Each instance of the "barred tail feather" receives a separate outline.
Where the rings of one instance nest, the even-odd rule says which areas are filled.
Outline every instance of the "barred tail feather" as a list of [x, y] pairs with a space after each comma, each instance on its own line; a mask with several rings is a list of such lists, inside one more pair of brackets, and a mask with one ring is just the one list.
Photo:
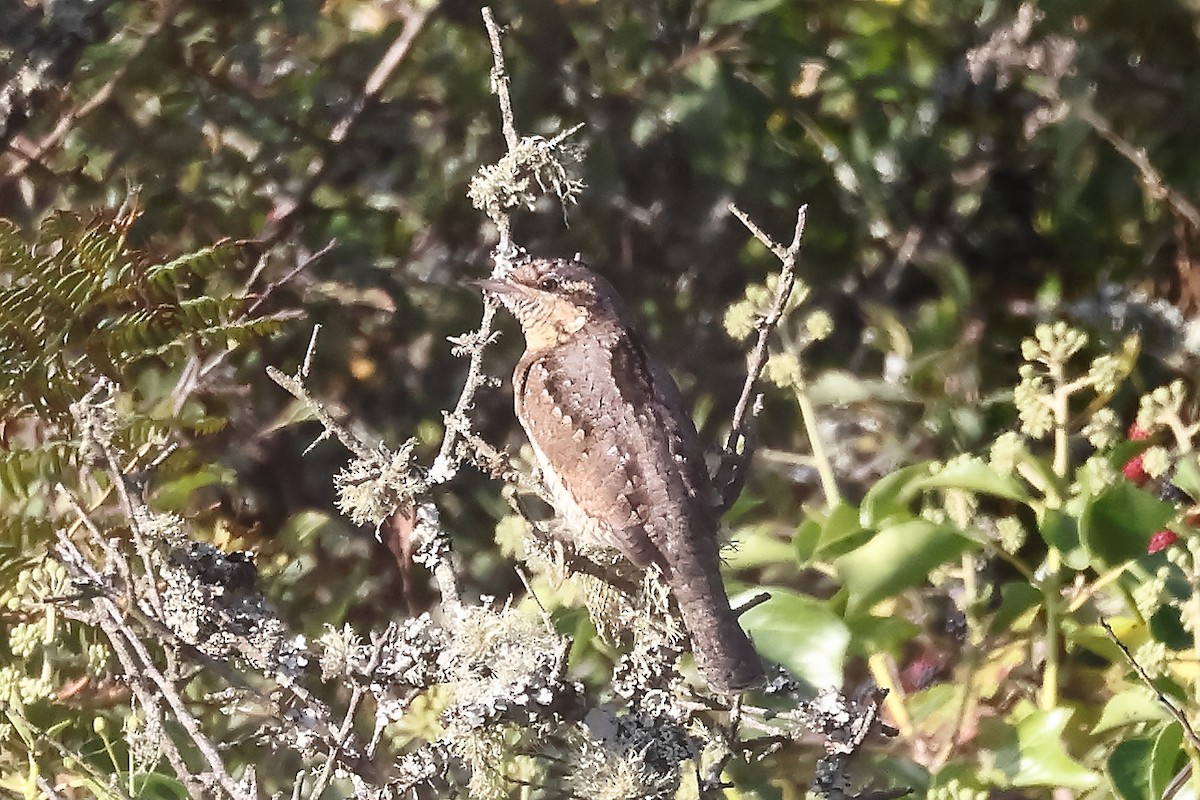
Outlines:
[[681, 570], [677, 564], [670, 579], [673, 592], [692, 642], [697, 665], [712, 689], [724, 693], [734, 693], [760, 685], [764, 679], [763, 663], [749, 638], [740, 626], [731, 607], [719, 574], [711, 570]]

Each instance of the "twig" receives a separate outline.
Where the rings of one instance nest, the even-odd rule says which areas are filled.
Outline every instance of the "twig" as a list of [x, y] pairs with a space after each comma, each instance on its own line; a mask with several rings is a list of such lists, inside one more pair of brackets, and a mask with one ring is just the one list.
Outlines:
[[[780, 245], [768, 234], [763, 231], [742, 211], [731, 203], [729, 209], [757, 239], [780, 260], [782, 268], [771, 310], [758, 324], [758, 337], [747, 367], [747, 374], [732, 417], [731, 428], [724, 447], [724, 463], [733, 464], [748, 459], [747, 415], [751, 408], [751, 399], [766, 363], [769, 340], [780, 321], [795, 284], [796, 265], [806, 221], [807, 205], [799, 207], [793, 239], [787, 248]], [[723, 499], [727, 505], [733, 501], [727, 497]]]
[[492, 339], [494, 321], [497, 310], [496, 302], [490, 295], [484, 297], [484, 306], [479, 329], [469, 336], [470, 343], [466, 349], [469, 358], [467, 375], [462, 389], [452, 411], [446, 417], [446, 431], [441, 445], [430, 470], [430, 481], [435, 484], [449, 481], [457, 474], [458, 462], [455, 453], [459, 437], [472, 429], [467, 413], [473, 405], [476, 392], [488, 380], [483, 370], [483, 355], [485, 347]]
[[[59, 550], [65, 564], [74, 567], [107, 604], [106, 608], [121, 608], [122, 630], [127, 632], [126, 638], [136, 635], [125, 620], [127, 615], [139, 623], [163, 645], [165, 651], [177, 650], [201, 668], [221, 677], [231, 686], [269, 707], [278, 701], [250, 683], [227, 663], [211, 656], [194, 645], [179, 638], [176, 632], [160, 621], [142, 612], [129, 594], [132, 579], [123, 554], [104, 536], [71, 493], [59, 483], [59, 490], [78, 516], [79, 522], [87, 531], [94, 545], [104, 552], [110, 564], [114, 565], [126, 586], [125, 594], [119, 596], [112, 584], [86, 563], [84, 555], [65, 533], [65, 543], [60, 542]], [[309, 722], [315, 726], [315, 732], [337, 756], [339, 763], [365, 778], [377, 779], [375, 766], [338, 750], [345, 738], [339, 736], [332, 726], [328, 707], [297, 684], [285, 673], [276, 671], [272, 676], [276, 684], [288, 690], [310, 710]], [[78, 597], [63, 598], [78, 606]]]
[[1180, 724], [1184, 734], [1195, 751], [1200, 752], [1200, 738], [1189, 721], [1186, 714], [1173, 703], [1155, 684], [1143, 667], [1138, 663], [1129, 649], [1115, 634], [1106, 618], [1102, 616], [1099, 621], [1109, 639], [1119, 648], [1127, 662], [1133, 667], [1145, 685], [1151, 689], [1160, 703], [1172, 716]]
[[506, 453], [498, 450], [475, 433], [468, 431], [462, 434], [463, 441], [471, 448], [469, 458], [475, 461], [476, 466], [494, 478], [515, 485], [520, 491], [537, 496], [549, 505], [553, 505], [553, 499], [543, 484], [532, 476], [514, 466]]
[[520, 564], [515, 564], [514, 569], [523, 585], [529, 597], [533, 599], [539, 610], [548, 633], [555, 634], [556, 632], [551, 615], [535, 592], [530, 578]]
[[1093, 109], [1083, 103], [1072, 103], [1071, 110], [1107, 142], [1138, 171], [1147, 196], [1154, 201], [1164, 200], [1171, 209], [1188, 221], [1194, 230], [1200, 230], [1200, 209], [1166, 181], [1150, 160], [1144, 148], [1137, 147], [1120, 136], [1108, 121]]
[[725, 448], [727, 453], [735, 453], [743, 435], [742, 429], [753, 391], [766, 364], [769, 339], [780, 321], [795, 284], [795, 272], [797, 259], [805, 226], [807, 206], [801, 206], [798, 212], [794, 235], [791, 243], [787, 248], [783, 248], [764, 232], [740, 209], [731, 204], [730, 209], [761, 243], [769, 249], [781, 262], [782, 268], [771, 310], [758, 326], [758, 338], [751, 355], [746, 378], [733, 415], [732, 426]]
[[265, 248], [281, 240], [293, 226], [296, 215], [323, 180], [329, 169], [332, 151], [345, 141], [370, 104], [377, 99], [387, 81], [408, 55], [417, 36], [423, 28], [435, 4], [421, 4], [420, 8], [414, 11], [407, 17], [404, 27], [372, 71], [359, 94], [347, 112], [335, 123], [321, 150], [309, 163], [306, 170], [307, 177], [294, 197], [278, 204], [269, 217], [270, 221], [256, 240]]
[[[332, 776], [333, 767], [339, 756], [345, 743], [350, 735], [354, 716], [365, 693], [364, 683], [355, 681], [352, 693], [342, 724], [336, 733], [334, 749], [332, 749], [310, 794], [312, 800], [317, 800], [324, 791]], [[381, 663], [386, 636], [373, 637], [374, 645], [371, 657], [365, 671], [365, 679], [370, 680]]]
[[370, 461], [379, 458], [382, 449], [378, 445], [374, 447], [369, 446], [335, 419], [322, 403], [311, 396], [298, 377], [287, 375], [273, 367], [266, 367], [268, 376], [297, 399], [306, 404], [324, 427], [325, 432], [322, 436], [334, 435], [349, 450], [361, 459]]
[[498, 96], [505, 139], [510, 152], [516, 149], [519, 143], [519, 138], [515, 126], [515, 119], [508, 87], [509, 81], [505, 66], [499, 28], [494, 18], [491, 8], [484, 6], [482, 13], [494, 59], [494, 67], [490, 75], [492, 92]]
[[90, 94], [84, 102], [60, 116], [54, 128], [27, 150], [20, 150], [12, 140], [7, 146], [17, 154], [16, 159], [0, 177], [0, 186], [5, 185], [10, 179], [20, 176], [33, 164], [40, 164], [47, 153], [62, 142], [80, 120], [92, 113], [110, 100], [117, 85], [132, 65], [172, 22], [182, 6], [181, 0], [173, 0], [163, 11], [161, 19], [141, 40], [133, 52], [129, 53], [105, 84]]
[[441, 595], [443, 608], [447, 611], [455, 611], [461, 603], [448, 536], [442, 527], [438, 510], [432, 501], [426, 501], [416, 506], [416, 523], [413, 530], [417, 544], [417, 552], [414, 559], [431, 570]]
[[247, 310], [243, 313], [243, 318], [250, 318], [262, 306], [275, 290], [291, 281], [295, 277], [332, 250], [337, 244], [336, 238], [329, 240], [323, 247], [304, 258], [289, 272], [277, 280], [270, 283]]
[[754, 608], [770, 600], [772, 596], [769, 592], [764, 591], [756, 594], [737, 607], [733, 609], [735, 615], [739, 617]]
[[46, 797], [46, 800], [61, 800], [61, 797], [49, 783], [44, 776], [38, 775], [36, 779], [36, 784]]
[[315, 354], [316, 344], [321, 327], [320, 323], [315, 323], [306, 352], [299, 371], [299, 375], [302, 379], [306, 379], [310, 376], [312, 360]]
[[[227, 360], [233, 351], [227, 348], [214, 355], [204, 365], [185, 369], [173, 391], [175, 413], [179, 412], [186, 400], [200, 383]], [[332, 250], [337, 244], [337, 239], [331, 239], [326, 245], [302, 259], [284, 276], [268, 284], [254, 302], [235, 322], [241, 322], [249, 320], [274, 292], [294, 278]], [[243, 290], [244, 294], [248, 292], [262, 270], [255, 270]]]
[[[121, 611], [105, 593], [92, 600], [97, 608], [96, 621], [108, 638], [128, 680], [129, 685], [148, 715], [153, 715], [160, 726], [163, 722], [162, 710], [158, 703], [159, 696], [165, 701], [204, 759], [213, 777], [230, 796], [237, 798], [245, 796], [243, 790], [227, 772], [214, 746], [206, 737], [180, 697], [174, 686], [156, 667], [153, 660], [138, 636], [127, 624]], [[104, 581], [66, 534], [60, 531], [58, 535], [58, 554], [66, 566], [91, 585], [104, 586]], [[207, 797], [208, 793], [197, 781], [170, 736], [163, 736], [161, 740], [165, 755], [193, 797]], [[147, 676], [157, 689], [153, 692], [145, 683]]]
[[699, 793], [702, 800], [719, 800], [725, 797], [724, 789], [733, 787], [721, 781], [721, 775], [735, 754], [734, 747], [741, 744], [739, 733], [742, 716], [742, 698], [739, 694], [732, 702], [727, 729], [724, 738], [720, 741], [721, 753], [709, 766], [702, 778]]
[[[449, 481], [457, 474], [459, 461], [455, 453], [459, 438], [468, 434], [472, 428], [467, 413], [474, 403], [475, 394], [487, 379], [482, 368], [484, 350], [493, 338], [493, 329], [497, 306], [496, 299], [485, 293], [483, 310], [479, 329], [463, 337], [465, 351], [469, 359], [467, 376], [454, 408], [446, 417], [446, 431], [441, 446], [430, 470], [430, 481], [435, 484]], [[483, 7], [482, 14], [493, 55], [494, 65], [491, 75], [491, 89], [498, 99], [504, 135], [509, 153], [515, 152], [520, 143], [516, 129], [499, 29], [490, 7]], [[511, 226], [507, 215], [503, 214], [496, 221], [499, 231], [499, 240], [493, 254], [494, 266], [493, 274], [506, 272], [509, 267], [511, 258], [516, 251], [511, 240]]]

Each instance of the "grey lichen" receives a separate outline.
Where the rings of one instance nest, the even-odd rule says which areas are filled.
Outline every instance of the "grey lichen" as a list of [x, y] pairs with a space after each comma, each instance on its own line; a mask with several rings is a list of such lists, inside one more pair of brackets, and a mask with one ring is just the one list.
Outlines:
[[[483, 166], [469, 184], [468, 196], [474, 207], [486, 213], [490, 219], [498, 222], [508, 211], [518, 208], [532, 209], [541, 193], [553, 193], [566, 205], [572, 203], [585, 186], [584, 182], [571, 172], [567, 165], [579, 160], [578, 150], [557, 138], [551, 141], [539, 136], [523, 137], [514, 149], [504, 155], [496, 164]], [[534, 190], [535, 183], [540, 192]]]
[[337, 503], [339, 510], [357, 525], [377, 526], [398, 510], [411, 506], [414, 496], [425, 490], [425, 481], [420, 468], [414, 461], [413, 456], [416, 440], [411, 438], [393, 454], [381, 450], [365, 458], [356, 458], [335, 477], [335, 487], [338, 494]]
[[245, 553], [227, 554], [207, 543], [190, 541], [171, 550], [162, 571], [163, 622], [183, 641], [211, 657], [221, 659], [239, 658], [255, 668], [279, 675], [297, 676], [308, 660], [303, 637], [293, 637], [264, 598], [254, 590], [255, 572], [250, 556]]

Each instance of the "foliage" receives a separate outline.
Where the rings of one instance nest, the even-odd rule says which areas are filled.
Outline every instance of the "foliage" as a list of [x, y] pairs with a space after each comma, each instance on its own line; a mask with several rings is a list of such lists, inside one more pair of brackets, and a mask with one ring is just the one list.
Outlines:
[[[159, 746], [163, 732], [113, 676], [126, 671], [94, 629], [63, 617], [79, 587], [45, 549], [61, 530], [116, 566], [99, 542], [116, 538], [137, 584], [148, 575], [131, 506], [145, 506], [161, 537], [256, 553], [252, 609], [304, 639], [313, 703], [278, 704], [293, 688], [231, 661], [267, 698], [239, 717], [208, 671], [187, 672], [194, 656], [132, 618], [157, 659], [176, 659], [188, 706], [234, 772], [269, 795], [304, 771], [312, 794], [326, 762], [328, 797], [355, 790], [330, 737], [270, 760], [251, 734], [261, 722], [322, 704], [363, 741], [382, 719], [380, 755], [415, 771], [448, 763], [424, 747], [456, 723], [457, 758], [494, 769], [475, 793], [651, 791], [662, 766], [601, 746], [564, 723], [542, 740], [526, 726], [478, 729], [452, 716], [490, 686], [485, 662], [517, 660], [500, 645], [442, 666], [465, 685], [414, 694], [386, 720], [364, 670], [374, 648], [408, 647], [439, 598], [423, 564], [404, 560], [333, 511], [372, 521], [426, 501], [456, 395], [472, 362], [453, 362], [444, 339], [474, 325], [479, 299], [458, 285], [480, 271], [501, 215], [517, 208], [512, 237], [541, 256], [582, 252], [619, 286], [655, 350], [675, 368], [707, 441], [724, 439], [744, 372], [744, 351], [778, 286], [769, 254], [724, 211], [731, 197], [767, 230], [782, 229], [800, 202], [809, 205], [798, 291], [773, 337], [747, 489], [725, 518], [735, 537], [726, 580], [773, 596], [743, 616], [761, 650], [811, 688], [883, 686], [894, 739], [871, 735], [855, 757], [854, 787], [912, 787], [919, 797], [962, 798], [1001, 792], [1156, 798], [1200, 755], [1186, 725], [1200, 707], [1197, 656], [1197, 336], [1200, 179], [1191, 143], [1200, 112], [1193, 8], [1164, 0], [1044, 6], [938, 0], [498, 3], [521, 142], [534, 151], [576, 121], [586, 190], [550, 165], [507, 195], [482, 191], [511, 172], [488, 93], [491, 53], [474, 5], [458, 3], [299, 2], [238, 4], [27, 2], [0, 26], [0, 401], [5, 412], [0, 457], [1, 784], [8, 793], [37, 793], [40, 779], [82, 796], [185, 796]], [[511, 422], [511, 396], [486, 377], [508, 371], [521, 345], [505, 322], [468, 410], [473, 435], [501, 445], [436, 494], [440, 525], [453, 544], [463, 596], [525, 597], [474, 621], [541, 618], [512, 567], [517, 560], [569, 653], [565, 674], [590, 698], [607, 689], [629, 643], [606, 635], [621, 605], [537, 547], [533, 503], [499, 486], [531, 463]], [[810, 788], [817, 748], [750, 726], [784, 724], [786, 701], [752, 694], [740, 726], [756, 757], [723, 762], [739, 797], [797, 797]], [[370, 441], [348, 467], [307, 404], [281, 393], [262, 368], [296, 366], [329, 419]], [[698, 710], [708, 742], [736, 741], [721, 710]], [[174, 544], [148, 560], [192, 589], [199, 579], [168, 559]], [[134, 185], [142, 213], [107, 212]], [[539, 178], [574, 206], [533, 196]], [[72, 497], [104, 534], [93, 542]]]

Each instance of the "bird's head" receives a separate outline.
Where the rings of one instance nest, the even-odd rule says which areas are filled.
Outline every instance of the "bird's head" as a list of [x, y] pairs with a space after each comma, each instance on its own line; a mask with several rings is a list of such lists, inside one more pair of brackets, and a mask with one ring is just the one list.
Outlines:
[[595, 329], [614, 324], [620, 326], [623, 315], [619, 298], [608, 282], [581, 262], [562, 259], [534, 259], [514, 267], [503, 279], [488, 279], [477, 282], [480, 287], [496, 296], [520, 323], [531, 348], [547, 347], [566, 341], [586, 326]]

